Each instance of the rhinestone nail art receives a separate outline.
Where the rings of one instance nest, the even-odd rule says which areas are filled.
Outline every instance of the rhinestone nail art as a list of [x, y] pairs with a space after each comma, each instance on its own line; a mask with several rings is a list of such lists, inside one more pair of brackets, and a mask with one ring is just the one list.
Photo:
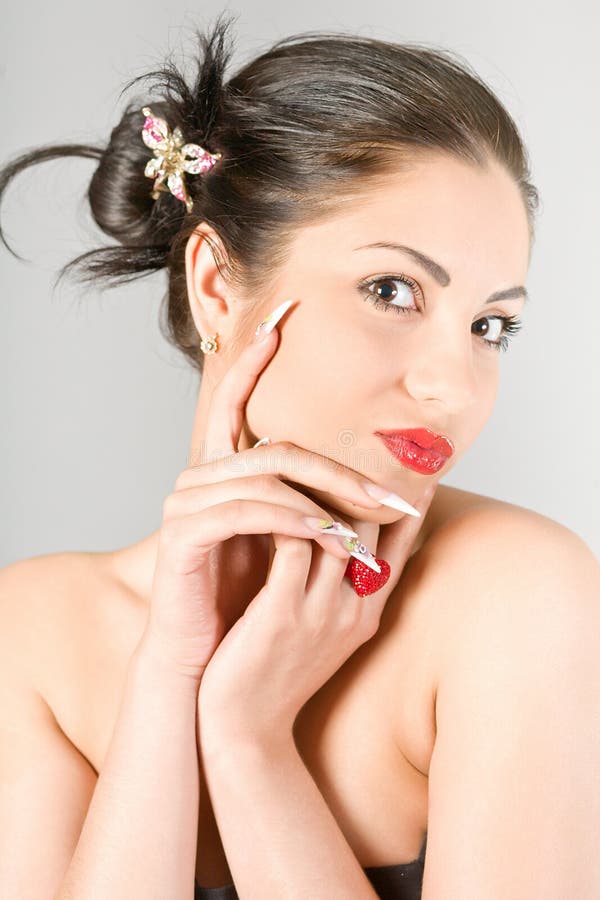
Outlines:
[[374, 571], [380, 574], [381, 570], [373, 554], [369, 551], [367, 547], [356, 538], [344, 538], [344, 545], [351, 555], [362, 562]]
[[312, 527], [322, 533], [328, 534], [329, 533], [341, 536], [345, 536], [357, 538], [358, 534], [342, 525], [342, 523], [326, 519], [314, 517], [305, 517], [305, 521]]

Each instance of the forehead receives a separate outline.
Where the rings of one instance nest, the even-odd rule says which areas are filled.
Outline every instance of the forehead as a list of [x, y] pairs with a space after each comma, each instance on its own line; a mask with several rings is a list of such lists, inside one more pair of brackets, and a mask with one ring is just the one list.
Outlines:
[[462, 278], [474, 280], [482, 279], [482, 290], [490, 291], [502, 286], [502, 282], [523, 283], [527, 275], [529, 250], [529, 231], [525, 205], [514, 178], [494, 159], [483, 169], [446, 155], [431, 155], [417, 160], [408, 170], [390, 174], [373, 182], [365, 182], [357, 194], [342, 198], [334, 213], [322, 221], [300, 229], [294, 242], [293, 255], [302, 262], [312, 259], [328, 262], [328, 254], [342, 255], [364, 265], [368, 260], [402, 258], [388, 250], [352, 250], [361, 245], [384, 240], [411, 246], [434, 259], [447, 269], [454, 283]]

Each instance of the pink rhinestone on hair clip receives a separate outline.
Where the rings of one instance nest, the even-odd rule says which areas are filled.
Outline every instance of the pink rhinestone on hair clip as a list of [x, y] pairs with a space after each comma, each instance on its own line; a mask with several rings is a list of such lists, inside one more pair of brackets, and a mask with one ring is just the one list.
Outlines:
[[154, 115], [149, 107], [143, 107], [142, 112], [146, 117], [142, 131], [142, 139], [147, 146], [154, 150], [154, 157], [147, 162], [144, 173], [147, 177], [156, 179], [152, 192], [153, 199], [158, 199], [161, 191], [169, 191], [178, 199], [185, 203], [188, 212], [192, 212], [193, 202], [187, 193], [183, 177], [184, 171], [193, 174], [201, 174], [210, 170], [221, 157], [221, 153], [213, 154], [196, 144], [185, 143], [180, 127], [175, 127], [172, 134], [166, 121]]

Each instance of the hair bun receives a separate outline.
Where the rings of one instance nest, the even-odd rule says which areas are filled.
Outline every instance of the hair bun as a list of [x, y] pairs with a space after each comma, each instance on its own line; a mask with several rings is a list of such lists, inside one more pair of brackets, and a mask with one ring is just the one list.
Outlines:
[[[144, 103], [131, 104], [123, 119], [133, 116], [137, 134], [131, 137], [133, 144], [138, 148], [142, 162], [138, 175], [144, 175], [151, 157], [143, 136], [144, 114], [143, 110], [150, 107], [154, 116], [164, 120], [171, 136], [179, 129], [185, 143], [199, 146], [210, 154], [220, 156], [220, 151], [210, 146], [224, 106], [225, 72], [233, 48], [225, 43], [230, 23], [220, 19], [207, 35], [196, 28], [195, 33], [199, 48], [196, 52], [197, 71], [191, 87], [187, 82], [184, 75], [170, 58], [159, 69], [136, 77], [126, 84], [121, 93], [125, 92], [140, 81], [149, 83], [149, 91], [158, 94], [158, 100], [147, 99]], [[169, 203], [169, 209], [175, 213], [169, 218], [180, 220], [182, 214], [180, 209]], [[188, 171], [200, 174], [203, 168], [200, 162], [197, 166], [190, 165]], [[153, 199], [163, 200], [162, 196], [153, 196], [154, 192], [151, 186], [146, 192]], [[138, 124], [134, 113], [139, 111], [141, 116]], [[118, 126], [111, 137], [118, 138]], [[147, 190], [149, 184], [142, 182]]]
[[[230, 25], [220, 19], [208, 35], [194, 29], [200, 50], [197, 56], [197, 71], [191, 87], [171, 58], [158, 69], [135, 77], [123, 87], [121, 96], [140, 81], [148, 85], [145, 95], [129, 102], [118, 124], [114, 127], [89, 185], [88, 196], [93, 217], [100, 228], [119, 242], [127, 253], [111, 254], [107, 247], [104, 256], [112, 265], [119, 258], [127, 270], [116, 276], [116, 283], [126, 281], [146, 270], [156, 270], [166, 266], [172, 242], [181, 228], [187, 211], [185, 203], [165, 189], [154, 196], [156, 186], [146, 174], [148, 163], [154, 158], [142, 135], [145, 118], [143, 108], [149, 106], [155, 116], [165, 120], [171, 132], [179, 128], [186, 143], [198, 145], [212, 153], [219, 153], [209, 145], [223, 108], [224, 76], [232, 49], [224, 43]], [[195, 205], [201, 208], [202, 182], [202, 177], [186, 178], [186, 192]], [[100, 274], [103, 267], [99, 258], [96, 264], [90, 259], [89, 274]]]
[[[262, 296], [275, 285], [297, 230], [347, 208], [345, 201], [405, 170], [419, 154], [438, 151], [475, 166], [486, 166], [490, 155], [510, 173], [522, 196], [531, 241], [539, 194], [530, 181], [528, 157], [514, 120], [499, 100], [463, 59], [439, 48], [418, 44], [401, 44], [358, 35], [323, 32], [297, 34], [280, 40], [232, 74], [225, 85], [224, 77], [231, 53], [230, 18], [223, 14], [206, 31], [195, 28], [192, 58], [198, 72], [188, 81], [170, 56], [158, 69], [132, 79], [122, 92], [143, 81], [143, 93], [128, 105], [105, 148], [75, 144], [43, 147], [0, 168], [0, 197], [12, 177], [32, 164], [61, 156], [85, 156], [99, 161], [88, 191], [94, 221], [119, 244], [87, 251], [64, 266], [60, 276], [76, 273], [79, 279], [112, 287], [164, 268], [169, 278], [162, 332], [201, 372], [203, 363], [198, 333], [187, 289], [187, 243], [200, 224], [207, 223], [211, 233], [204, 236], [222, 278], [244, 297]], [[204, 175], [184, 180], [195, 211], [187, 216], [186, 204], [167, 190], [152, 196], [156, 186], [147, 175], [154, 153], [142, 138], [146, 107], [168, 124], [171, 135], [178, 126], [185, 141], [224, 158]]]

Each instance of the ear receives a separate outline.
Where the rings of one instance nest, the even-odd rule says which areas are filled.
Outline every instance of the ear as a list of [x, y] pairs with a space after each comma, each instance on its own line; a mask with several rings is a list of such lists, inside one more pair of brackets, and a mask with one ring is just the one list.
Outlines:
[[186, 281], [188, 300], [196, 329], [203, 338], [208, 338], [216, 332], [225, 340], [231, 329], [231, 320], [226, 318], [231, 309], [231, 302], [226, 283], [218, 270], [213, 250], [206, 238], [216, 245], [224, 258], [223, 245], [215, 231], [207, 223], [203, 223], [192, 233], [187, 242], [185, 252]]

